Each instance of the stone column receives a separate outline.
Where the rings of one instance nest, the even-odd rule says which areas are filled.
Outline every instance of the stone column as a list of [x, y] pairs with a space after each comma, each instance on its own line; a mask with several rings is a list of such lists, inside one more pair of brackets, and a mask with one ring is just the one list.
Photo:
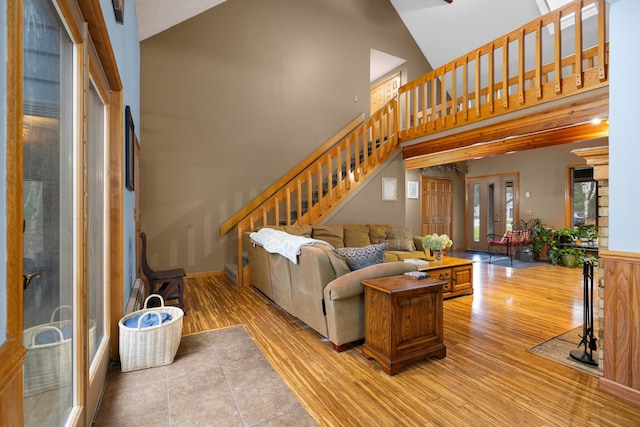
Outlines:
[[[608, 155], [608, 146], [600, 146], [581, 149], [572, 150], [572, 153], [584, 158], [588, 165], [594, 166], [594, 178], [598, 184], [598, 230], [599, 238], [598, 243], [599, 251], [608, 249], [609, 223], [609, 192], [608, 169], [609, 158]], [[602, 262], [598, 262], [598, 284], [597, 288], [598, 294], [598, 328], [597, 332], [598, 344], [598, 369], [602, 372], [604, 364], [603, 359], [605, 342], [604, 341], [604, 292], [605, 282], [604, 266]]]

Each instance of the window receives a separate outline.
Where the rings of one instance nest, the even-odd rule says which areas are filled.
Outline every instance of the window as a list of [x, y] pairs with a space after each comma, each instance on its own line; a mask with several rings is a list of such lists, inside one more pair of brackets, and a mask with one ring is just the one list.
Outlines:
[[571, 171], [572, 180], [571, 187], [572, 207], [571, 226], [586, 225], [597, 225], [598, 214], [597, 213], [597, 199], [598, 195], [597, 188], [597, 181], [593, 180], [593, 167], [576, 167]]

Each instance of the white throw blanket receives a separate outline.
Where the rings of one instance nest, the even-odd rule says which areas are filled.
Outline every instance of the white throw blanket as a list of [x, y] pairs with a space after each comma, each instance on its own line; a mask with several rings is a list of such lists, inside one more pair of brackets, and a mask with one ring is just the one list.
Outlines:
[[253, 242], [259, 244], [268, 252], [281, 254], [295, 264], [297, 264], [297, 257], [301, 252], [301, 247], [316, 244], [323, 244], [333, 249], [332, 245], [324, 241], [290, 234], [282, 231], [269, 228], [263, 228], [256, 232], [251, 233], [250, 237]]

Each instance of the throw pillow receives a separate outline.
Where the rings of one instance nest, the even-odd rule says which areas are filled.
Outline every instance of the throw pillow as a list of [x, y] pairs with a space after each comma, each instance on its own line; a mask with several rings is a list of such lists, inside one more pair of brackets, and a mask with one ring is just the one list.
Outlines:
[[344, 247], [364, 247], [372, 244], [369, 235], [369, 228], [365, 225], [343, 225], [344, 235]]
[[382, 243], [387, 239], [386, 231], [392, 228], [388, 225], [374, 225], [368, 224], [369, 231], [369, 235], [371, 244], [377, 244]]
[[361, 248], [340, 248], [336, 249], [336, 252], [343, 257], [351, 270], [357, 270], [372, 265], [379, 264], [384, 262], [384, 257], [385, 243], [371, 245]]
[[317, 226], [313, 227], [312, 238], [325, 241], [331, 244], [335, 248], [340, 248], [344, 247], [343, 236], [343, 229], [342, 225], [329, 225], [325, 226]]
[[394, 229], [387, 230], [387, 238], [385, 242], [387, 246], [386, 250], [391, 251], [415, 251], [416, 249], [411, 231], [405, 228], [400, 228]]

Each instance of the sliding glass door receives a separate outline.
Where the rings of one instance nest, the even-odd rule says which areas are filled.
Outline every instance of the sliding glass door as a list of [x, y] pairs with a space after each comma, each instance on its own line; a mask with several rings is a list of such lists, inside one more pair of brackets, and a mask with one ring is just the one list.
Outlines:
[[79, 16], [75, 2], [44, 0], [24, 0], [23, 147], [23, 190], [24, 230], [23, 234], [24, 296], [23, 304], [24, 344], [28, 351], [24, 366], [24, 425], [31, 426], [89, 425], [105, 379], [109, 361], [108, 296], [109, 258], [108, 143], [109, 101], [110, 91], [96, 54], [81, 22], [69, 22], [64, 19]]
[[25, 426], [50, 426], [63, 425], [70, 416], [74, 407], [74, 382], [76, 367], [74, 352], [76, 348], [77, 323], [74, 319], [75, 303], [75, 268], [74, 191], [74, 82], [77, 78], [74, 72], [74, 46], [54, 6], [47, 0], [24, 0], [24, 72], [23, 163], [24, 251], [24, 344], [28, 351], [24, 367], [24, 406]]

